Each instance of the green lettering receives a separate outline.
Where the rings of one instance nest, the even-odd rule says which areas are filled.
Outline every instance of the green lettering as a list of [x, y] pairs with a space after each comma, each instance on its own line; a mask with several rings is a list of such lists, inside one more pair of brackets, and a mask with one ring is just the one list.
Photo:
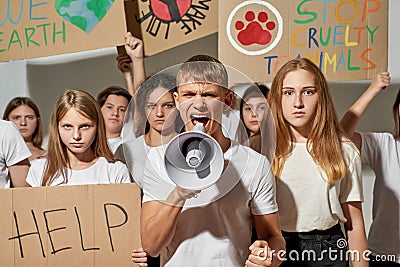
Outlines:
[[328, 27], [328, 31], [327, 36], [325, 42], [323, 39], [323, 29], [321, 26], [320, 31], [320, 41], [321, 45], [326, 47], [326, 45], [327, 47], [330, 40], [331, 34], [331, 27]]
[[25, 28], [25, 32], [26, 42], [27, 47], [29, 47], [30, 43], [31, 43], [37, 46], [41, 46], [36, 41], [32, 40], [31, 39], [33, 35], [34, 35], [36, 31], [35, 28], [31, 27], [29, 28]]
[[367, 24], [366, 27], [366, 28], [368, 32], [369, 32], [371, 36], [370, 41], [372, 45], [374, 42], [374, 33], [378, 30], [380, 26], [376, 26], [374, 29], [374, 30], [371, 31], [371, 30]]
[[67, 42], [66, 41], [66, 27], [64, 21], [62, 23], [62, 30], [58, 32], [56, 30], [56, 23], [53, 23], [53, 44], [55, 44], [56, 40], [56, 35], [57, 35], [61, 34], [63, 43]]
[[[7, 49], [0, 49], [0, 53], [3, 52], [7, 51], [5, 50]], [[4, 34], [4, 32], [0, 32], [0, 36], [1, 37], [2, 34]], [[0, 38], [0, 39], [0, 42], [3, 42], [3, 39]]]
[[305, 24], [310, 23], [316, 20], [317, 20], [318, 16], [319, 15], [315, 12], [313, 12], [301, 11], [301, 6], [307, 2], [311, 2], [313, 0], [304, 0], [298, 5], [297, 9], [297, 13], [300, 15], [311, 16], [311, 18], [304, 20], [294, 20], [295, 23], [300, 24]]
[[52, 25], [48, 23], [44, 24], [41, 24], [36, 26], [37, 28], [42, 27], [43, 29], [43, 37], [45, 46], [47, 46], [48, 42], [47, 41], [47, 31], [46, 27]]
[[[22, 44], [18, 33], [17, 30], [13, 30], [12, 34], [11, 34], [9, 43], [8, 50], [10, 50], [11, 45], [15, 43], [19, 43], [20, 47], [21, 48], [22, 48]], [[18, 37], [16, 38], [18, 39], [14, 40], [14, 36]]]
[[359, 70], [360, 70], [360, 67], [353, 67], [350, 65], [351, 59], [351, 49], [349, 49], [348, 52], [348, 65], [347, 63], [348, 67], [348, 70], [352, 71]]

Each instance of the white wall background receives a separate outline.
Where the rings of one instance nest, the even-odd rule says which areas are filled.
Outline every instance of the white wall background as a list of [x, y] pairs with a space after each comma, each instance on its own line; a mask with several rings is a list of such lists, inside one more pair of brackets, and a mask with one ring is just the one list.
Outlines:
[[[116, 67], [116, 48], [110, 48], [101, 50], [29, 60], [15, 61], [0, 64], [0, 111], [3, 112], [5, 106], [14, 96], [30, 96], [37, 103], [40, 108], [45, 126], [55, 100], [62, 91], [68, 88], [77, 88], [87, 90], [95, 96], [104, 88], [112, 84], [125, 85], [122, 75]], [[392, 123], [390, 109], [397, 91], [400, 86], [400, 38], [399, 32], [400, 18], [398, 14], [400, 9], [400, 0], [389, 0], [389, 68], [392, 78], [392, 85], [374, 100], [361, 122], [359, 129], [363, 131], [392, 131]], [[147, 74], [152, 74], [166, 67], [180, 63], [195, 54], [207, 54], [217, 57], [217, 46], [218, 40], [217, 33], [209, 36], [147, 58], [145, 60]], [[350, 83], [339, 83], [331, 84], [331, 89], [338, 115], [340, 118], [351, 104], [368, 86], [369, 81]], [[366, 200], [365, 205], [367, 224], [371, 217], [370, 211], [371, 207], [372, 184], [374, 177], [370, 171], [365, 170], [365, 190]]]

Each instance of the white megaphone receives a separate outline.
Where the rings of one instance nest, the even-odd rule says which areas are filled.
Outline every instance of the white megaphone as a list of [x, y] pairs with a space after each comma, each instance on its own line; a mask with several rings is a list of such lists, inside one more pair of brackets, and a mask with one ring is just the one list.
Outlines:
[[216, 183], [222, 173], [224, 165], [224, 161], [222, 149], [216, 140], [207, 134], [205, 133], [205, 129], [202, 123], [197, 123], [192, 131], [182, 133], [174, 137], [169, 143], [166, 148], [164, 160], [165, 169], [170, 179], [179, 187], [191, 190], [202, 190]]

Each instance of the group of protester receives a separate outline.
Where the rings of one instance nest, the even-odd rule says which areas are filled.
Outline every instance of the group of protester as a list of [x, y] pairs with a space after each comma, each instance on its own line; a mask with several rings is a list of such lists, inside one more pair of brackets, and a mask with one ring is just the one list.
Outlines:
[[[58, 99], [50, 116], [47, 149], [42, 148], [43, 136], [39, 109], [30, 98], [18, 97], [10, 101], [0, 122], [0, 187], [44, 186], [122, 183], [137, 182], [142, 188], [141, 232], [142, 248], [134, 248], [131, 260], [141, 266], [153, 265], [149, 258], [160, 256], [160, 266], [348, 266], [349, 261], [354, 266], [400, 266], [399, 226], [399, 210], [400, 188], [398, 183], [400, 170], [400, 90], [393, 106], [394, 133], [356, 133], [360, 118], [370, 103], [380, 92], [390, 85], [390, 75], [386, 72], [378, 73], [369, 87], [350, 108], [341, 121], [337, 118], [327, 81], [320, 69], [308, 59], [292, 59], [282, 66], [275, 76], [269, 90], [254, 83], [240, 93], [229, 87], [230, 83], [226, 67], [212, 56], [196, 55], [180, 65], [175, 73], [162, 72], [145, 79], [142, 42], [128, 33], [125, 46], [128, 57], [119, 56], [117, 65], [126, 78], [128, 90], [113, 85], [99, 93], [97, 100], [84, 90], [66, 90]], [[164, 168], [165, 145], [180, 132], [191, 131], [199, 124], [203, 124], [205, 130], [221, 147], [225, 161], [223, 173], [215, 184], [200, 191], [181, 188], [173, 183]], [[374, 193], [374, 217], [367, 242], [361, 205], [363, 198], [361, 163], [366, 163], [374, 170], [376, 177]], [[127, 115], [135, 127], [126, 128], [135, 138], [125, 140], [121, 135]], [[369, 257], [346, 258], [346, 251], [358, 251], [360, 256], [369, 249], [373, 252]], [[395, 261], [383, 261], [381, 255], [396, 255]], [[335, 250], [335, 256], [327, 252]]]

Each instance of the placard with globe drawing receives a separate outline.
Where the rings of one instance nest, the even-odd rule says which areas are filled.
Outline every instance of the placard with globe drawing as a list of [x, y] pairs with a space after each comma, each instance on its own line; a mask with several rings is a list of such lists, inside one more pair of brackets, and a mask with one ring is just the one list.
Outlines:
[[20, 0], [18, 1], [0, 1], [0, 61], [5, 61], [40, 57], [95, 49], [115, 46], [124, 43], [124, 36], [126, 32], [126, 24], [124, 10], [123, 0], [50, 0], [46, 1], [40, 0], [34, 1]]

